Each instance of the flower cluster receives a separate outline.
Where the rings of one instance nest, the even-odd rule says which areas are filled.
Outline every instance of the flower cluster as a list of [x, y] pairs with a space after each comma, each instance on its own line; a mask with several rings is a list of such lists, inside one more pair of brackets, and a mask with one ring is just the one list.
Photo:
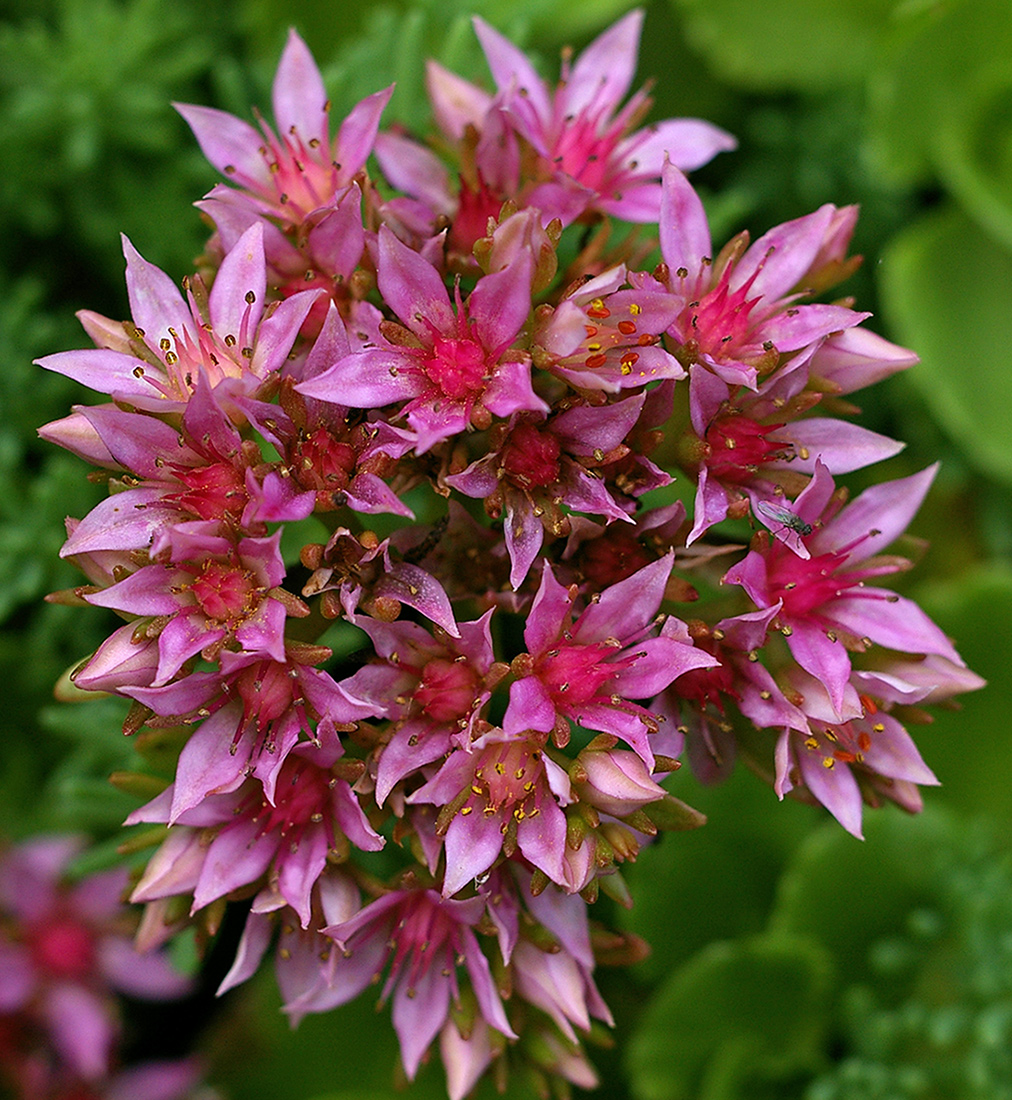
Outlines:
[[[89, 579], [66, 598], [115, 611], [126, 622], [74, 671], [75, 687], [131, 699], [126, 726], [188, 730], [171, 783], [127, 820], [168, 827], [130, 896], [147, 907], [139, 940], [148, 949], [242, 898], [251, 909], [226, 990], [248, 978], [270, 950], [291, 1020], [347, 1002], [376, 980], [389, 1000], [408, 1078], [438, 1039], [451, 1098], [462, 1098], [491, 1065], [593, 1085], [580, 1034], [611, 1017], [593, 982], [595, 928], [587, 909], [600, 890], [631, 904], [620, 870], [659, 830], [697, 827], [704, 819], [660, 784], [684, 755], [705, 782], [727, 775], [746, 731], [749, 751], [776, 789], [820, 802], [858, 836], [863, 803], [920, 808], [919, 786], [936, 782], [902, 723], [928, 702], [979, 686], [943, 633], [910, 601], [875, 583], [911, 563], [889, 551], [928, 492], [934, 469], [872, 487], [850, 502], [835, 478], [896, 454], [902, 445], [841, 418], [845, 396], [914, 363], [915, 356], [861, 327], [868, 314], [814, 299], [848, 275], [856, 208], [827, 205], [750, 241], [745, 232], [715, 251], [703, 206], [685, 175], [735, 143], [725, 131], [693, 118], [641, 125], [650, 99], [630, 91], [643, 13], [634, 11], [598, 38], [549, 86], [516, 48], [478, 18], [474, 24], [496, 88], [488, 92], [433, 64], [427, 76], [437, 134], [431, 145], [380, 125], [390, 88], [358, 104], [333, 134], [324, 84], [304, 43], [292, 31], [273, 86], [274, 129], [201, 106], [178, 106], [223, 182], [198, 204], [214, 225], [206, 269], [177, 285], [125, 242], [131, 320], [80, 315], [95, 348], [54, 354], [40, 363], [109, 397], [41, 430], [103, 471], [111, 494], [84, 519], [71, 521], [64, 551]], [[656, 226], [660, 260], [645, 271], [630, 249], [608, 250], [610, 218]], [[693, 514], [670, 492], [675, 467], [696, 486]], [[636, 958], [638, 941], [610, 938], [610, 961]], [[704, 579], [721, 596], [695, 602]]]
[[190, 991], [190, 981], [172, 969], [161, 953], [139, 954], [132, 941], [137, 919], [122, 901], [130, 879], [125, 867], [90, 876], [72, 885], [63, 880], [67, 866], [83, 847], [81, 837], [40, 836], [0, 854], [0, 1088], [27, 1100], [181, 1100], [197, 1082], [199, 1068], [191, 1061], [141, 1063], [124, 1069], [117, 1065], [121, 1026], [116, 994], [152, 1001], [179, 999]]

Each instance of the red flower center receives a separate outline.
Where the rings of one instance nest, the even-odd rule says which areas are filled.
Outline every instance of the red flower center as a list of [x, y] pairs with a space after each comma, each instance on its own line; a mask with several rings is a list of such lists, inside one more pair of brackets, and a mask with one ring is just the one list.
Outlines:
[[860, 582], [861, 575], [835, 572], [844, 556], [838, 552], [814, 556], [806, 561], [791, 552], [778, 552], [774, 550], [768, 564], [771, 600], [782, 599], [784, 618], [798, 619], [806, 616]]
[[478, 190], [473, 189], [462, 176], [458, 200], [458, 208], [454, 217], [449, 236], [449, 250], [470, 257], [476, 241], [487, 236], [489, 218], [498, 219], [504, 200], [502, 196], [495, 194], [480, 178]]
[[249, 499], [242, 472], [232, 463], [222, 461], [202, 467], [190, 468], [181, 467], [174, 470], [176, 477], [187, 489], [164, 498], [180, 508], [202, 519], [226, 519], [237, 524]]
[[261, 836], [277, 829], [294, 851], [309, 824], [324, 822], [328, 830], [332, 830], [333, 815], [330, 797], [332, 776], [329, 770], [320, 768], [294, 757], [289, 757], [282, 766], [275, 788], [275, 802], [273, 806], [265, 799], [260, 801], [253, 820], [261, 824]]
[[501, 467], [507, 480], [522, 490], [551, 485], [559, 480], [561, 444], [553, 434], [540, 431], [531, 424], [520, 423], [512, 431], [500, 454]]
[[568, 645], [548, 651], [536, 663], [535, 672], [550, 693], [555, 703], [567, 707], [584, 703], [599, 695], [602, 687], [629, 663], [630, 659], [606, 663], [605, 658], [616, 655], [617, 647], [603, 642], [584, 645]]
[[654, 560], [635, 537], [622, 530], [618, 530], [619, 524], [610, 526], [599, 538], [589, 540], [581, 544], [579, 554], [580, 569], [588, 581], [598, 589], [603, 589], [627, 578]]
[[781, 428], [784, 424], [762, 425], [747, 417], [733, 413], [716, 417], [706, 431], [705, 441], [710, 451], [705, 465], [717, 478], [727, 483], [742, 484], [752, 481], [760, 467], [772, 460], [787, 458], [790, 453], [790, 445], [766, 439], [769, 434]]
[[475, 394], [484, 388], [486, 371], [486, 353], [479, 343], [469, 338], [450, 338], [437, 334], [430, 354], [422, 360], [422, 366], [428, 376], [450, 399], [459, 400]]
[[355, 450], [349, 443], [339, 440], [327, 428], [319, 427], [296, 442], [290, 465], [292, 475], [303, 488], [317, 491], [318, 497], [317, 507], [328, 510], [334, 508], [334, 502], [331, 494], [342, 491], [347, 487], [356, 465], [357, 457]]
[[434, 658], [426, 663], [422, 672], [421, 680], [413, 696], [425, 714], [436, 722], [452, 723], [470, 710], [476, 691], [476, 675], [465, 661], [456, 662], [445, 658]]
[[[677, 678], [674, 685], [674, 691], [678, 696], [694, 703], [702, 710], [708, 703], [714, 705], [720, 713], [724, 713], [724, 700], [728, 697], [736, 699], [741, 698], [734, 689], [735, 677], [731, 665], [723, 663], [709, 668], [691, 669]], [[695, 640], [696, 647], [720, 659], [720, 644], [710, 637], [697, 638]]]
[[95, 946], [92, 931], [69, 917], [58, 917], [30, 930], [30, 949], [34, 961], [39, 968], [52, 977], [79, 980], [91, 973], [95, 965]]

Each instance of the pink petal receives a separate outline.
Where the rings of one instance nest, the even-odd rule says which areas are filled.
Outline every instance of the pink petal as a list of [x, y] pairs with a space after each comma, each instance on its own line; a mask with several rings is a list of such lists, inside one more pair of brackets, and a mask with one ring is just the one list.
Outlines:
[[190, 310], [174, 281], [159, 268], [147, 262], [136, 250], [127, 237], [122, 236], [123, 251], [127, 261], [126, 280], [132, 316], [137, 327], [143, 330], [145, 342], [152, 348], [157, 348], [163, 338], [170, 338], [169, 328], [174, 328], [181, 336], [185, 331], [194, 336], [194, 321]]
[[422, 321], [423, 317], [441, 333], [451, 333], [455, 327], [455, 318], [443, 280], [434, 267], [402, 242], [384, 225], [379, 234], [378, 284], [381, 295], [402, 321], [427, 344], [432, 343], [432, 330]]
[[810, 673], [826, 687], [833, 707], [838, 715], [842, 714], [845, 694], [851, 670], [851, 664], [848, 652], [839, 641], [832, 641], [826, 636], [825, 629], [807, 620], [799, 620], [791, 623], [792, 632], [787, 640], [791, 652], [801, 667]]
[[887, 547], [904, 532], [919, 508], [939, 468], [937, 463], [909, 477], [875, 485], [865, 491], [839, 513], [815, 536], [810, 544], [813, 552], [818, 553], [844, 546], [857, 539], [861, 540], [845, 559], [844, 566], [866, 560]]
[[808, 271], [813, 260], [821, 248], [826, 232], [833, 220], [835, 208], [828, 203], [813, 213], [775, 227], [752, 244], [731, 275], [730, 286], [732, 290], [738, 289], [759, 271], [749, 290], [750, 297], [760, 295], [769, 299], [781, 298], [794, 288], [799, 281]]
[[902, 652], [932, 654], [944, 657], [959, 665], [964, 663], [946, 636], [913, 601], [884, 589], [864, 588], [855, 591], [857, 595], [834, 600], [824, 610], [826, 615], [860, 638], [866, 636], [876, 643]]
[[544, 82], [536, 72], [524, 53], [478, 16], [473, 16], [472, 22], [493, 77], [500, 92], [511, 91], [523, 98], [545, 125], [551, 117], [552, 111], [550, 98]]
[[287, 41], [273, 82], [272, 97], [274, 117], [280, 134], [287, 135], [294, 129], [308, 151], [314, 138], [326, 150], [329, 143], [328, 98], [317, 66], [309, 49], [294, 29], [290, 29]]
[[666, 156], [672, 165], [683, 172], [692, 171], [707, 163], [718, 153], [735, 149], [738, 143], [731, 134], [710, 123], [695, 118], [677, 118], [664, 120], [634, 134], [616, 149], [616, 157], [624, 158], [626, 146], [638, 163], [637, 174], [649, 166], [657, 165], [650, 175], [658, 174]]
[[822, 754], [804, 751], [799, 753], [799, 766], [805, 785], [818, 801], [827, 808], [846, 830], [859, 839], [864, 839], [861, 830], [862, 806], [862, 797], [856, 780], [849, 768], [837, 762], [832, 769], [824, 767]]
[[463, 136], [468, 125], [473, 125], [476, 131], [481, 132], [483, 122], [492, 104], [492, 97], [485, 91], [446, 69], [431, 59], [426, 62], [426, 86], [437, 126], [448, 137], [458, 142]]
[[391, 85], [361, 100], [351, 111], [342, 123], [335, 142], [335, 155], [340, 161], [340, 180], [350, 181], [365, 164], [373, 148], [382, 113], [393, 94], [395, 86]]
[[264, 144], [264, 137], [249, 124], [226, 112], [203, 106], [174, 103], [173, 105], [190, 126], [203, 152], [212, 165], [232, 182], [256, 192], [270, 192], [274, 189], [266, 159], [259, 150]]
[[413, 1081], [423, 1056], [445, 1021], [450, 1007], [451, 987], [450, 976], [432, 967], [413, 982], [405, 976], [399, 984], [393, 999], [392, 1019], [400, 1044], [402, 1062], [408, 1079]]
[[529, 676], [514, 681], [510, 686], [509, 701], [503, 721], [503, 731], [509, 736], [519, 736], [526, 730], [535, 730], [539, 732], [550, 732], [556, 721], [556, 709], [546, 688], [537, 676]]
[[94, 1080], [108, 1072], [110, 1055], [116, 1036], [116, 1029], [111, 1016], [111, 1004], [81, 985], [60, 984], [47, 991], [42, 1007], [51, 1029], [57, 1051], [74, 1072], [87, 1080]]
[[268, 868], [277, 850], [276, 840], [270, 836], [260, 837], [261, 827], [257, 822], [243, 818], [222, 828], [206, 852], [204, 863], [194, 892], [192, 914], [236, 888], [254, 883]]
[[505, 348], [514, 341], [528, 318], [531, 307], [532, 258], [528, 252], [521, 252], [502, 270], [482, 277], [467, 301], [468, 315], [475, 323], [476, 334], [484, 347], [489, 350]]
[[658, 611], [673, 564], [673, 554], [669, 552], [666, 556], [645, 566], [629, 577], [611, 586], [602, 593], [599, 601], [590, 605], [580, 616], [573, 640], [583, 644], [594, 641], [601, 641], [611, 636], [621, 639], [643, 628]]
[[[771, 439], [788, 438], [794, 442], [799, 455], [788, 467], [807, 473], [814, 473], [816, 459], [820, 458], [834, 474], [848, 473], [893, 456], [903, 449], [904, 444], [862, 427], [836, 418], [814, 417], [798, 421], [779, 431], [771, 434]], [[801, 447], [808, 451], [809, 458], [800, 457]], [[788, 468], [786, 463], [771, 463], [775, 467]]]
[[675, 279], [679, 270], [684, 268], [694, 287], [704, 257], [712, 257], [712, 247], [707, 218], [701, 200], [682, 172], [670, 163], [662, 171], [662, 196], [659, 231], [662, 256]]
[[450, 898], [476, 877], [490, 869], [502, 848], [501, 813], [487, 816], [481, 813], [474, 813], [464, 818], [458, 813], [451, 822], [444, 841], [446, 869], [442, 890], [443, 897]]
[[628, 93], [635, 73], [644, 13], [642, 9], [634, 9], [606, 30], [585, 48], [579, 56], [560, 95], [563, 107], [562, 113], [567, 116], [587, 111], [596, 115], [613, 110]]
[[246, 319], [246, 336], [251, 343], [264, 308], [266, 285], [266, 263], [264, 255], [264, 231], [261, 222], [257, 221], [250, 226], [224, 258], [216, 275], [210, 292], [208, 305], [211, 323], [220, 337], [232, 336], [241, 340]]

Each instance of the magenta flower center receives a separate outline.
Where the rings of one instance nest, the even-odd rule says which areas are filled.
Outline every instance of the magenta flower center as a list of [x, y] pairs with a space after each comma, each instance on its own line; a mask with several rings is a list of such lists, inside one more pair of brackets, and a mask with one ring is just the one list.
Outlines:
[[422, 366], [428, 376], [442, 391], [446, 396], [454, 400], [460, 400], [473, 395], [483, 389], [486, 379], [486, 353], [479, 343], [469, 338], [450, 338], [437, 334], [430, 354], [422, 360]]
[[401, 916], [391, 937], [396, 949], [388, 985], [392, 985], [400, 971], [406, 967], [405, 977], [411, 990], [431, 968], [435, 961], [440, 960], [445, 964], [447, 959], [461, 953], [457, 923], [424, 892], [405, 900], [400, 909]]
[[771, 601], [782, 600], [784, 617], [789, 620], [802, 618], [838, 597], [862, 580], [860, 574], [835, 573], [843, 555], [835, 551], [805, 560], [792, 553], [773, 552], [768, 563], [768, 573]]
[[730, 265], [716, 286], [698, 300], [689, 302], [669, 330], [686, 343], [691, 341], [696, 351], [718, 361], [749, 354], [758, 357], [764, 348], [750, 345], [754, 342], [753, 330], [764, 318], [752, 318], [751, 313], [761, 296], [749, 300], [747, 295], [755, 276], [733, 291], [729, 288]]
[[538, 659], [535, 666], [535, 672], [550, 693], [556, 705], [565, 706], [577, 705], [587, 702], [600, 694], [603, 686], [631, 662], [632, 658], [606, 663], [606, 658], [614, 656], [618, 647], [605, 641], [586, 645], [571, 644], [549, 651]]
[[330, 798], [332, 774], [327, 770], [316, 767], [294, 757], [289, 757], [281, 768], [275, 789], [275, 802], [273, 806], [265, 800], [261, 800], [252, 820], [261, 824], [261, 836], [278, 829], [281, 837], [293, 847], [297, 846], [307, 828], [312, 824], [322, 823], [331, 831], [333, 817]]
[[338, 187], [338, 170], [331, 162], [331, 150], [314, 137], [307, 145], [294, 127], [279, 140], [265, 124], [264, 129], [269, 144], [261, 147], [261, 152], [269, 168], [275, 196], [265, 192], [265, 196], [276, 203], [279, 214], [292, 224], [300, 222], [332, 198]]
[[95, 947], [93, 934], [86, 927], [69, 917], [58, 917], [30, 930], [30, 949], [35, 964], [48, 975], [55, 978], [80, 980], [93, 971], [95, 964]]
[[500, 457], [501, 467], [507, 480], [522, 490], [551, 485], [559, 480], [561, 444], [553, 434], [538, 431], [533, 425], [521, 423], [514, 428], [502, 450]]
[[214, 560], [206, 560], [201, 565], [201, 571], [189, 587], [202, 611], [212, 620], [219, 622], [230, 622], [241, 621], [250, 615], [260, 601], [262, 593], [252, 573]]
[[567, 119], [553, 146], [550, 165], [553, 172], [562, 172], [577, 180], [586, 188], [601, 193], [609, 190], [607, 184], [614, 174], [612, 155], [621, 135], [621, 130], [614, 127], [598, 135], [598, 119], [582, 113], [579, 117]]
[[442, 723], [452, 723], [470, 710], [475, 697], [477, 682], [476, 674], [465, 660], [457, 662], [444, 658], [434, 658], [426, 663], [422, 672], [421, 680], [413, 695], [425, 715], [435, 721]]
[[203, 520], [224, 518], [238, 525], [249, 498], [241, 471], [230, 462], [218, 462], [197, 468], [178, 468], [174, 473], [187, 490], [169, 495], [164, 499]]
[[790, 453], [790, 445], [767, 439], [769, 434], [781, 428], [784, 424], [762, 425], [743, 415], [729, 414], [716, 417], [707, 429], [704, 440], [709, 450], [706, 465], [715, 476], [724, 482], [742, 484], [749, 482], [768, 461], [787, 458]]

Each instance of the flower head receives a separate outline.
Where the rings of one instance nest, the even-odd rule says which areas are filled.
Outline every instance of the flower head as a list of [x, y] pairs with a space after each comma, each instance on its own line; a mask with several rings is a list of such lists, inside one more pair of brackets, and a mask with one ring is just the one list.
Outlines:
[[794, 513], [812, 532], [801, 538], [810, 556], [805, 560], [780, 541], [774, 541], [764, 553], [754, 550], [725, 574], [724, 582], [742, 585], [758, 608], [780, 606], [773, 624], [784, 636], [797, 663], [825, 685], [836, 714], [840, 717], [851, 672], [850, 652], [864, 652], [874, 643], [906, 653], [935, 655], [963, 664], [948, 639], [913, 601], [884, 589], [866, 586], [869, 579], [906, 569], [904, 559], [878, 555], [902, 533], [917, 510], [934, 477], [936, 466], [909, 477], [871, 487], [841, 510], [830, 472], [817, 460], [813, 480], [795, 502]]
[[[38, 361], [40, 365], [138, 408], [161, 413], [182, 412], [201, 376], [206, 377], [213, 389], [223, 385], [227, 393], [241, 395], [253, 394], [266, 379], [286, 362], [300, 328], [319, 293], [315, 290], [302, 291], [280, 303], [267, 304], [262, 226], [252, 226], [243, 234], [222, 262], [209, 293], [197, 277], [185, 283], [185, 300], [167, 274], [143, 259], [124, 237], [127, 265], [126, 280], [133, 320], [120, 325], [89, 313], [79, 315], [87, 330], [100, 344], [96, 349], [55, 353]], [[246, 417], [237, 411], [232, 414], [241, 425]]]
[[521, 252], [507, 268], [482, 277], [464, 303], [458, 287], [453, 305], [437, 269], [383, 227], [379, 236], [378, 282], [381, 293], [404, 324], [387, 328], [385, 345], [347, 354], [328, 370], [296, 387], [305, 395], [364, 409], [396, 405], [398, 415], [404, 416], [416, 436], [416, 450], [419, 454], [471, 425], [487, 428], [493, 415], [504, 416], [523, 409], [545, 412], [547, 408], [531, 389], [529, 353], [513, 346], [530, 313], [531, 257]]
[[363, 100], [343, 122], [337, 134], [331, 139], [329, 120], [330, 103], [315, 61], [300, 36], [291, 30], [273, 84], [273, 106], [277, 132], [259, 118], [261, 132], [236, 117], [214, 108], [184, 104], [174, 105], [192, 129], [207, 159], [234, 184], [238, 184], [251, 207], [278, 220], [285, 226], [295, 226], [335, 200], [363, 168], [372, 149], [382, 112], [393, 91], [392, 86]]

